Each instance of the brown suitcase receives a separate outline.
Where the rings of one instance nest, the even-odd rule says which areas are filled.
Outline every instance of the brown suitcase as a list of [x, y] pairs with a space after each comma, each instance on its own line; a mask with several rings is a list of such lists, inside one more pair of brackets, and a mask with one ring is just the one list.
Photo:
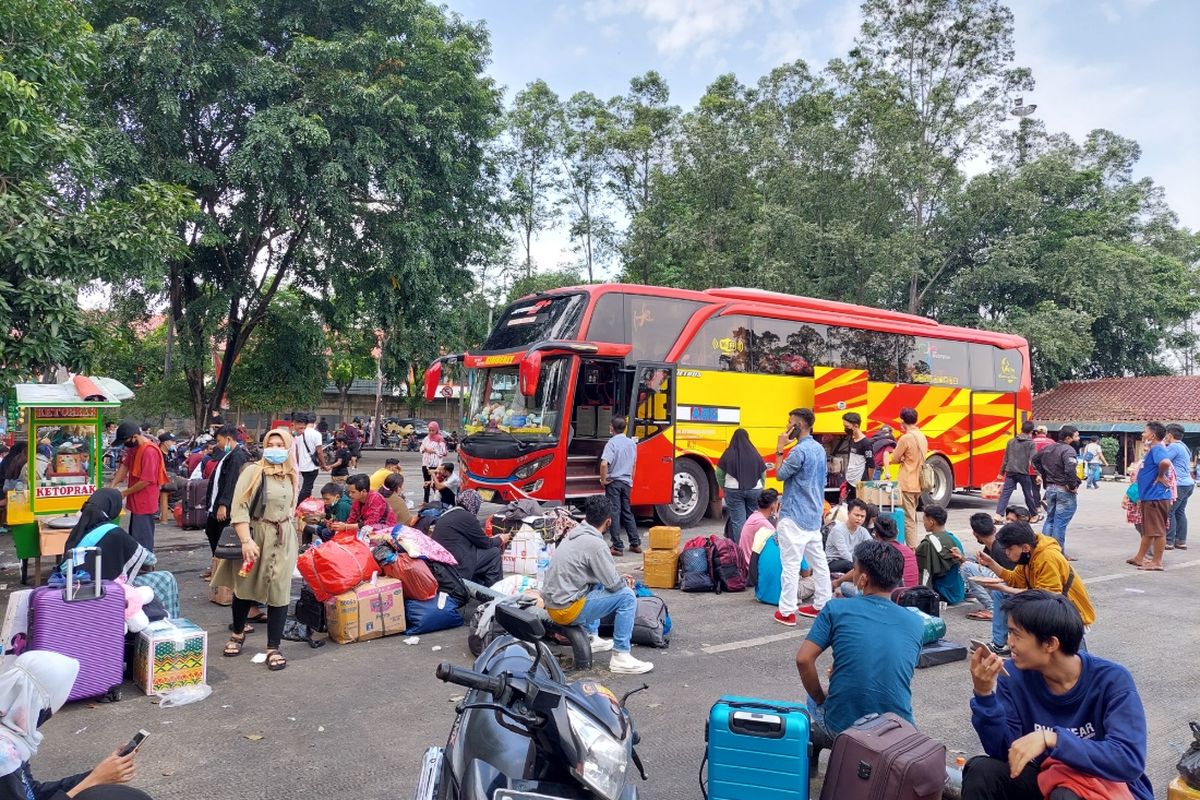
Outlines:
[[945, 745], [920, 732], [909, 723], [892, 713], [866, 716], [837, 736], [830, 756], [820, 800], [940, 800], [947, 777]]

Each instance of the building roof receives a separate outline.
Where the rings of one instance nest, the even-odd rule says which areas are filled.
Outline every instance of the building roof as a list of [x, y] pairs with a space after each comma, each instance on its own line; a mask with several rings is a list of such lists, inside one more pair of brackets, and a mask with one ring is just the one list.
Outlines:
[[[1051, 390], [1033, 398], [1034, 419], [1038, 422], [1072, 424], [1088, 431], [1107, 424], [1113, 430], [1140, 430], [1141, 424], [1152, 420], [1183, 423], [1186, 428], [1193, 429], [1188, 423], [1200, 424], [1200, 376], [1163, 376], [1149, 377], [1108, 378], [1084, 381], [1066, 381]], [[1136, 427], [1119, 426], [1114, 423], [1135, 423]]]

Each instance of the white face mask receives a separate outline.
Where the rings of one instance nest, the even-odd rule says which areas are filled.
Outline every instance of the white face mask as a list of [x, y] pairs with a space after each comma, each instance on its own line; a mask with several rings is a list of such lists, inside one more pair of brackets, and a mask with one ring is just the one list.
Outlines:
[[263, 450], [263, 456], [266, 461], [271, 464], [278, 465], [283, 463], [287, 460], [288, 452], [286, 448], [278, 447], [268, 447]]

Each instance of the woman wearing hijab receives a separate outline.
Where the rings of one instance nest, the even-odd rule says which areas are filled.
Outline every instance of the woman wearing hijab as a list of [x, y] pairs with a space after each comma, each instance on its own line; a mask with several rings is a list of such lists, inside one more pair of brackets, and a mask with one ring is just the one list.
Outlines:
[[[246, 624], [250, 610], [256, 603], [267, 607], [267, 666], [272, 672], [284, 669], [288, 663], [279, 651], [290, 598], [291, 582], [297, 561], [298, 549], [294, 521], [300, 480], [292, 455], [292, 436], [285, 428], [270, 430], [265, 439], [262, 459], [245, 467], [239, 476], [229, 518], [242, 544], [243, 561], [221, 560], [213, 574], [213, 585], [231, 587], [234, 595], [232, 605], [233, 633], [223, 652], [228, 658], [240, 655], [246, 639]], [[243, 576], [242, 567], [253, 564]]]
[[481, 507], [482, 500], [477, 491], [468, 489], [459, 493], [456, 506], [438, 517], [430, 537], [445, 548], [457, 561], [457, 571], [462, 578], [490, 587], [502, 579], [502, 551], [511, 539], [510, 533], [491, 537], [486, 536], [477, 516]]
[[734, 432], [729, 445], [720, 458], [717, 468], [717, 479], [724, 489], [725, 503], [729, 516], [729, 523], [726, 529], [726, 536], [737, 543], [747, 518], [758, 510], [758, 499], [763, 486], [763, 479], [766, 469], [765, 462], [752, 444], [746, 430], [739, 428]]
[[[100, 549], [101, 559], [101, 579], [114, 581], [122, 577], [131, 583], [145, 564], [154, 562], [152, 554], [115, 523], [122, 511], [123, 499], [120, 491], [113, 488], [102, 488], [93, 493], [81, 509], [79, 519], [69, 534], [64, 551], [69, 555], [76, 547], [96, 547]], [[81, 566], [81, 562], [76, 561], [76, 567]]]
[[124, 756], [114, 752], [91, 771], [53, 782], [39, 783], [33, 779], [29, 764], [44, 737], [37, 729], [64, 705], [79, 672], [79, 661], [50, 651], [28, 651], [15, 659], [0, 675], [0, 800], [150, 800], [146, 794], [136, 789], [118, 785], [131, 781], [135, 774], [134, 753]]
[[420, 450], [424, 483], [424, 492], [423, 503], [428, 504], [431, 490], [431, 480], [433, 473], [442, 463], [448, 453], [448, 449], [437, 422], [430, 422], [428, 426], [428, 433], [421, 443]]

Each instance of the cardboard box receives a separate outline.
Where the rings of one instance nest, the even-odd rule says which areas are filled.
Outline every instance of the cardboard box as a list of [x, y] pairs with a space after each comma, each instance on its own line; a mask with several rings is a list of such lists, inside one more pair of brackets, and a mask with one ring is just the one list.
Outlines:
[[556, 546], [552, 543], [544, 543], [539, 533], [528, 526], [522, 526], [502, 554], [501, 558], [504, 575], [513, 575], [536, 576], [538, 571], [537, 564], [541, 548], [545, 545], [548, 557], [552, 559]]
[[863, 481], [858, 484], [856, 491], [857, 497], [867, 503], [886, 508], [896, 505], [900, 505], [900, 497], [897, 483], [890, 481]]
[[677, 550], [679, 546], [681, 537], [681, 528], [672, 526], [654, 526], [649, 529], [648, 542], [650, 550]]
[[133, 675], [135, 683], [149, 695], [159, 694], [181, 686], [203, 685], [206, 681], [207, 632], [189, 620], [180, 618], [155, 622], [139, 633], [134, 652]]
[[[233, 597], [233, 591], [231, 587], [225, 586], [219, 586], [214, 582], [210, 580], [209, 587], [209, 601], [214, 604], [221, 606], [228, 607], [232, 605]], [[211, 571], [215, 573], [222, 560], [214, 558], [211, 563]]]
[[643, 581], [647, 587], [671, 589], [675, 587], [677, 582], [678, 554], [675, 550], [648, 550], [643, 553]]
[[402, 633], [406, 627], [402, 586], [399, 580], [386, 577], [377, 577], [374, 581], [361, 584], [356, 588], [325, 601], [329, 637], [338, 643], [345, 644], [357, 641], [365, 641]]

